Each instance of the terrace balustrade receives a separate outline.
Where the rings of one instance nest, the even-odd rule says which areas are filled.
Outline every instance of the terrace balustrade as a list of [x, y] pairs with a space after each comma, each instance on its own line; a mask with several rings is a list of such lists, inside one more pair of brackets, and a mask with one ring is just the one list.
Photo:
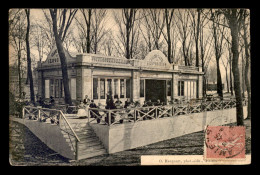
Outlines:
[[41, 122], [50, 123], [54, 125], [58, 125], [60, 129], [61, 130], [65, 133], [66, 133], [70, 141], [70, 143], [73, 149], [76, 161], [78, 158], [78, 142], [80, 142], [80, 140], [71, 126], [64, 114], [65, 111], [66, 113], [66, 106], [63, 106], [61, 105], [56, 107], [59, 109], [52, 109], [39, 107], [25, 106], [23, 109], [23, 119], [27, 119], [36, 121]]
[[[89, 108], [88, 111], [88, 122], [93, 123], [104, 124], [110, 126], [127, 122], [137, 122], [147, 120], [152, 120], [165, 117], [173, 117], [179, 115], [188, 115], [193, 113], [197, 113], [209, 111], [228, 109], [236, 107], [236, 102], [234, 98], [229, 99], [222, 99], [224, 100], [217, 99], [209, 101], [202, 99], [193, 99], [189, 101], [182, 101], [177, 104], [166, 105], [160, 106], [136, 107], [125, 108], [119, 109], [111, 109]], [[76, 115], [77, 110], [77, 106], [67, 106], [57, 105], [56, 108], [58, 109], [52, 109], [31, 107], [27, 106], [22, 110], [25, 111], [30, 115], [26, 116], [30, 119], [35, 120], [46, 121], [47, 118], [51, 119], [55, 118], [57, 119], [53, 122], [59, 125], [61, 119], [67, 120], [66, 119], [65, 115]], [[247, 105], [247, 99], [243, 99], [243, 106]]]

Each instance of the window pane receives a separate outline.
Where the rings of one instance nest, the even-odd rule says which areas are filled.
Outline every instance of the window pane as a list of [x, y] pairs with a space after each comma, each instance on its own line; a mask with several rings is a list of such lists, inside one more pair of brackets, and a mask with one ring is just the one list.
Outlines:
[[114, 79], [114, 98], [118, 98], [119, 97], [118, 94], [119, 96], [118, 89], [119, 91], [118, 86], [118, 79]]
[[55, 97], [58, 98], [59, 96], [59, 80], [57, 78], [55, 81]]
[[171, 96], [171, 84], [172, 84], [170, 79], [169, 81], [168, 79], [167, 84], [167, 96]]
[[125, 95], [124, 89], [125, 91], [124, 87], [125, 89], [124, 80], [125, 79], [120, 79], [120, 98], [124, 98], [124, 93]]
[[60, 97], [63, 97], [63, 92], [64, 88], [63, 87], [63, 82], [61, 78], [60, 83]]
[[71, 78], [71, 97], [74, 101], [76, 98], [76, 78]]
[[54, 96], [54, 91], [53, 93], [54, 86], [54, 82], [52, 78], [50, 81], [50, 96]]
[[181, 96], [184, 96], [184, 81], [181, 81]]
[[107, 83], [108, 93], [110, 95], [112, 95], [112, 79], [107, 79]]
[[126, 79], [126, 98], [130, 98], [131, 90], [131, 88], [130, 79]]
[[180, 87], [181, 83], [182, 82], [178, 81], [178, 96], [180, 96]]
[[140, 80], [140, 97], [144, 97], [144, 80]]
[[105, 99], [105, 79], [100, 79], [100, 99]]
[[50, 84], [49, 80], [45, 80], [45, 98], [49, 98], [50, 96]]
[[98, 79], [97, 78], [93, 78], [93, 99], [98, 99]]

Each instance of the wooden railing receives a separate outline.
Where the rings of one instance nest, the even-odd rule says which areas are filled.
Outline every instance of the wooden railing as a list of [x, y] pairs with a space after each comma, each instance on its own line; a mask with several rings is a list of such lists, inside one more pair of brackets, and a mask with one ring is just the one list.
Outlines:
[[25, 106], [23, 109], [22, 114], [23, 112], [23, 119], [36, 120], [34, 121], [49, 123], [59, 126], [60, 130], [67, 134], [69, 139], [75, 155], [75, 159], [78, 160], [78, 142], [80, 142], [80, 140], [68, 121], [65, 116], [63, 110], [59, 109], [55, 109], [43, 108], [39, 107]]
[[[105, 124], [109, 126], [126, 122], [136, 122], [144, 120], [151, 120], [166, 117], [171, 117], [179, 115], [188, 115], [194, 113], [199, 113], [209, 111], [221, 110], [228, 109], [236, 107], [236, 102], [234, 98], [229, 100], [209, 101], [202, 101], [183, 104], [176, 104], [161, 106], [137, 107], [133, 108], [113, 109], [109, 109], [89, 108], [89, 113], [88, 118], [90, 123], [94, 123]], [[243, 100], [243, 106], [247, 105], [247, 100]]]

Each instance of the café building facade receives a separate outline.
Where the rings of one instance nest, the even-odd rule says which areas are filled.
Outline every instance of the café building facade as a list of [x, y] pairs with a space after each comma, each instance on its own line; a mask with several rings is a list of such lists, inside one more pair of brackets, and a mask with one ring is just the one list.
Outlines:
[[[159, 98], [162, 102], [166, 103], [175, 99], [184, 98], [188, 100], [202, 97], [202, 79], [203, 73], [201, 67], [195, 67], [170, 64], [164, 54], [158, 50], [154, 50], [147, 54], [145, 58], [141, 60], [137, 59], [128, 59], [120, 57], [116, 57], [93, 54], [82, 53], [73, 55], [65, 50], [65, 54], [67, 59], [67, 63], [69, 80], [69, 86], [72, 100], [75, 101], [83, 100], [85, 95], [94, 100], [96, 104], [105, 104], [106, 100], [108, 94], [115, 98], [119, 98], [123, 103], [128, 98], [134, 101], [139, 101], [142, 105], [145, 100], [155, 101]], [[64, 94], [62, 78], [62, 73], [58, 53], [56, 48], [53, 48], [45, 62], [39, 63], [37, 68], [38, 74], [38, 92], [40, 96], [48, 100], [52, 95], [57, 103], [64, 103]]]

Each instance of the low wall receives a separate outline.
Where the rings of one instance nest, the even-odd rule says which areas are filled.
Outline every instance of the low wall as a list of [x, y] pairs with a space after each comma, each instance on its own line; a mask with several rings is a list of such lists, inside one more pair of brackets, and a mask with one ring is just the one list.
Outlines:
[[29, 130], [51, 149], [63, 156], [70, 159], [75, 159], [75, 157], [73, 154], [73, 152], [63, 136], [59, 127], [59, 126], [46, 123], [42, 123], [42, 122], [25, 119], [20, 119], [16, 118], [13, 120], [23, 124], [27, 127], [29, 128]]
[[[110, 126], [112, 127], [102, 125], [94, 124], [89, 125], [94, 129], [96, 134], [100, 139], [103, 143], [109, 153], [113, 153], [138, 147], [143, 146], [165, 140], [196, 132], [204, 130], [207, 125], [222, 125], [236, 122], [236, 109], [229, 109], [221, 110], [190, 114], [191, 115], [178, 115], [180, 116], [162, 118], [154, 120], [147, 120], [134, 123], [121, 124]], [[244, 117], [247, 113], [247, 107], [244, 107]]]
[[103, 145], [106, 149], [108, 152], [109, 142], [109, 126], [105, 125], [102, 125], [94, 123], [89, 125], [91, 126], [91, 127], [94, 131], [96, 135], [101, 141]]

